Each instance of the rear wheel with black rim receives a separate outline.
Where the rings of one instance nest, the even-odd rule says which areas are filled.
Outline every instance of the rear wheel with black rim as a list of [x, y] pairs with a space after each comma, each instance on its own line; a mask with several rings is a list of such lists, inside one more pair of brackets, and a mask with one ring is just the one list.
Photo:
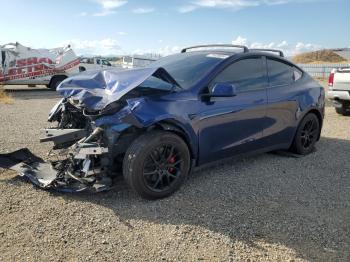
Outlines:
[[142, 197], [148, 199], [154, 199], [167, 197], [177, 190], [184, 181], [188, 174], [190, 167], [190, 156], [188, 148], [185, 142], [178, 136], [172, 133], [163, 131], [152, 131], [143, 135], [133, 141], [126, 153], [123, 162], [123, 174], [126, 181], [132, 189]]
[[320, 123], [318, 118], [315, 114], [311, 113], [308, 113], [302, 120], [299, 125], [292, 145], [291, 150], [297, 154], [306, 155], [312, 152], [320, 134]]

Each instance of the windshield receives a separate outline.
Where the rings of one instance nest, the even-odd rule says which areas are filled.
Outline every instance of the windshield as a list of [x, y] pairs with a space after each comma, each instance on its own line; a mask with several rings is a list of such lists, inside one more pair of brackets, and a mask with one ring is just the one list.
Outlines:
[[163, 67], [176, 81], [182, 88], [186, 89], [192, 86], [196, 82], [200, 79], [204, 77], [210, 70], [224, 59], [228, 57], [228, 55], [220, 53], [211, 53], [213, 54], [203, 53], [194, 52], [192, 53], [184, 53], [168, 56], [161, 59], [155, 62], [150, 64], [149, 67]]
[[164, 90], [168, 91], [173, 90], [174, 86], [174, 85], [159, 78], [152, 76], [151, 76], [143, 82], [140, 86], [140, 87], [147, 88], [151, 88], [155, 89]]

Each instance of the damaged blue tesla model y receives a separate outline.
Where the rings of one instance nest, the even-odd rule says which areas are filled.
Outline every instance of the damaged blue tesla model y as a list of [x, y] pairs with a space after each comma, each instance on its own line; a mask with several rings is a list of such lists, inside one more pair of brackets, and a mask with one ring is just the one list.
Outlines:
[[310, 153], [319, 139], [324, 115], [324, 89], [300, 68], [284, 58], [281, 50], [249, 49], [244, 46], [220, 45], [206, 45], [183, 49], [181, 53], [165, 57], [143, 68], [122, 71], [110, 70], [87, 72], [68, 78], [61, 83], [57, 90], [64, 98], [49, 113], [49, 122], [58, 122], [58, 127], [45, 130], [45, 136], [40, 142], [54, 142], [55, 160], [45, 162], [23, 149], [10, 154], [0, 156], [0, 167], [12, 168], [40, 187], [72, 192], [85, 190], [100, 191], [111, 188], [115, 174], [122, 173], [128, 185], [141, 196], [148, 199], [162, 198], [170, 195], [180, 187], [193, 167], [231, 156], [249, 153], [259, 153], [278, 150], [287, 150], [303, 155]]

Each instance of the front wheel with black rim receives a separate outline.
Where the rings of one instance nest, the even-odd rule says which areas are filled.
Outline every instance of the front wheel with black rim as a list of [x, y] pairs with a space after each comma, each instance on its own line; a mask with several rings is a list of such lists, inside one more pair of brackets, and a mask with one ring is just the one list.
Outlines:
[[150, 131], [135, 139], [126, 152], [123, 162], [123, 174], [126, 181], [129, 186], [142, 197], [148, 199], [154, 199], [167, 197], [176, 191], [181, 186], [188, 174], [190, 169], [190, 154], [186, 143], [178, 136], [172, 133], [163, 131]]
[[314, 114], [312, 113], [308, 113], [302, 120], [299, 125], [296, 133], [294, 139], [291, 149], [294, 153], [300, 154], [302, 155], [306, 155], [312, 152], [320, 134], [320, 123], [318, 117]]

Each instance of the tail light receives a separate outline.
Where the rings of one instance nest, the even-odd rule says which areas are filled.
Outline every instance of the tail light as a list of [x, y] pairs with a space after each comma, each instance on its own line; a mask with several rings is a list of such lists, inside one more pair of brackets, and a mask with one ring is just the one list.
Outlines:
[[330, 73], [328, 82], [328, 86], [332, 87], [334, 82], [334, 73]]

